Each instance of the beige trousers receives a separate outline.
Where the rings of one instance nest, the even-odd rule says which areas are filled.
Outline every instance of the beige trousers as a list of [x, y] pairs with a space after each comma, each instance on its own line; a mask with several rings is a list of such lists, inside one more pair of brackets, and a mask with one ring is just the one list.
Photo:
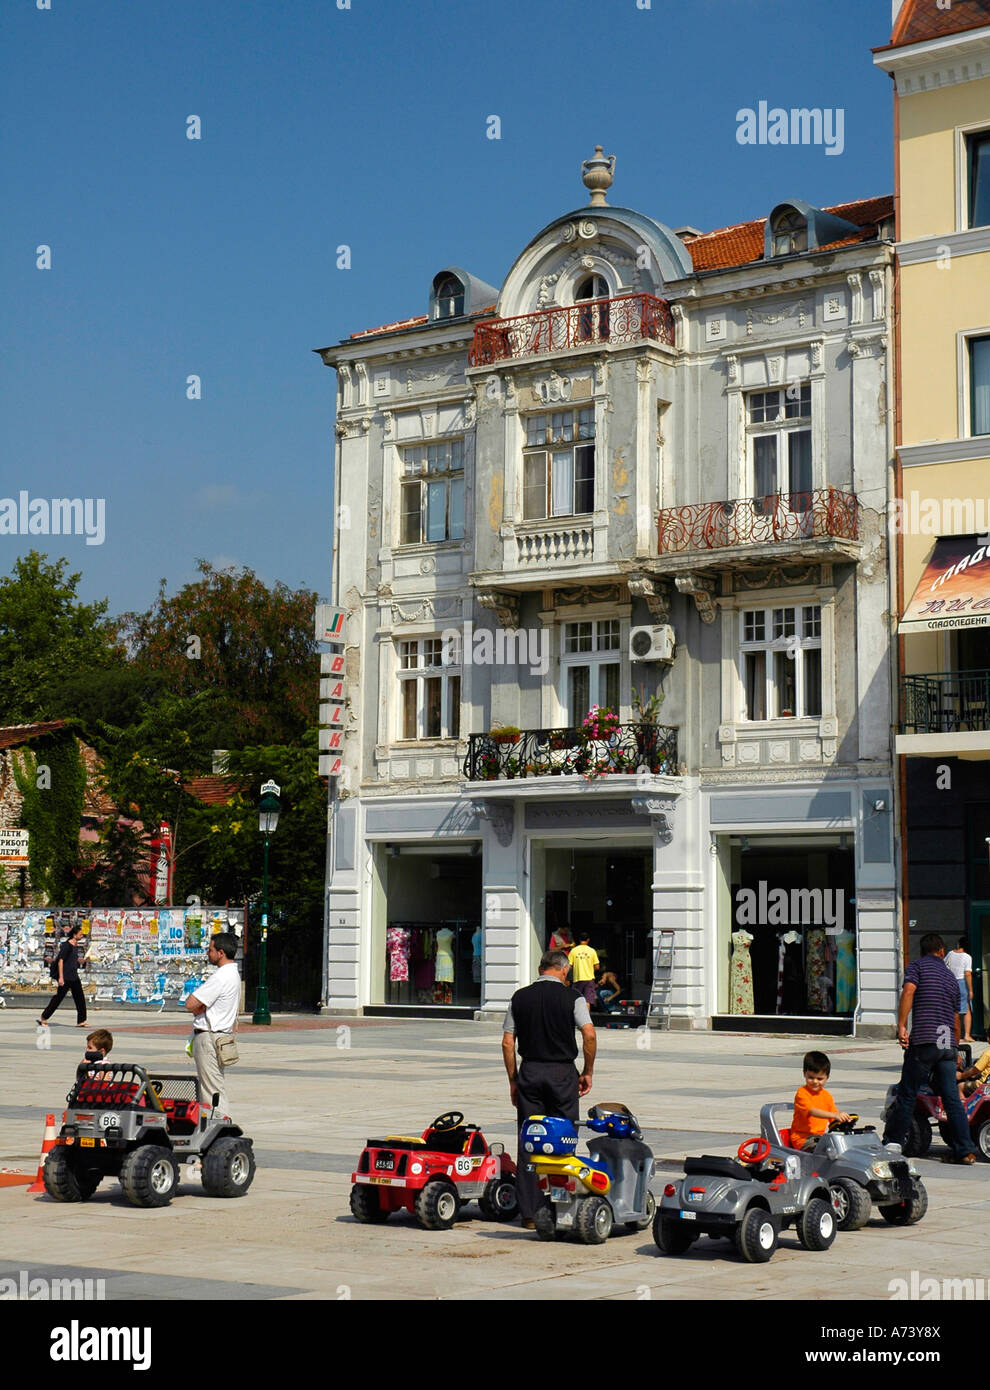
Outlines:
[[201, 1030], [197, 1030], [194, 1037], [193, 1052], [202, 1099], [210, 1103], [214, 1094], [219, 1093], [218, 1109], [225, 1114], [229, 1113], [225, 1087], [224, 1070], [217, 1056], [214, 1040], [231, 1035]]

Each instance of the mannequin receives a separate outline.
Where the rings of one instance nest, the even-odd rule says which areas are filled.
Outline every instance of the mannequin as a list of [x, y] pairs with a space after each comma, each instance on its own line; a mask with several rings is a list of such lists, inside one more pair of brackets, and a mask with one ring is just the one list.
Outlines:
[[482, 929], [478, 927], [471, 938], [472, 956], [472, 980], [480, 983], [482, 972]]
[[452, 948], [454, 933], [449, 928], [443, 927], [436, 934], [436, 987], [434, 993], [435, 1002], [450, 1003], [452, 992], [450, 987], [454, 979], [454, 962]]
[[799, 1014], [805, 1011], [805, 990], [802, 963], [801, 934], [795, 929], [779, 935], [778, 992], [778, 1002], [777, 1013], [782, 1014]]
[[750, 953], [750, 945], [754, 936], [743, 928], [730, 934], [733, 948], [730, 964], [729, 999], [729, 1014], [741, 1015], [754, 1014], [753, 980]]

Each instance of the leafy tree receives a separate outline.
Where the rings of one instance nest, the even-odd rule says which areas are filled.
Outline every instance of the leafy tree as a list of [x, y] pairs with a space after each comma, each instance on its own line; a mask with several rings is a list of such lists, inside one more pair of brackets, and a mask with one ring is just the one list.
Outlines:
[[106, 619], [108, 603], [105, 599], [89, 605], [79, 603], [76, 592], [81, 573], [66, 574], [67, 562], [63, 557], [52, 563], [41, 552], [33, 551], [15, 561], [11, 574], [0, 579], [0, 708], [4, 723], [27, 722], [63, 717], [61, 689], [68, 674], [109, 668], [121, 657], [114, 624]]
[[121, 623], [135, 663], [141, 670], [163, 676], [172, 692], [188, 698], [209, 691], [216, 696], [213, 746], [234, 748], [249, 743], [290, 743], [317, 719], [319, 664], [313, 628], [316, 593], [304, 590], [294, 591], [279, 582], [269, 589], [249, 568], [217, 570], [205, 560], [197, 561], [200, 578], [170, 597], [162, 580], [157, 601], [147, 613], [125, 615]]
[[86, 782], [86, 771], [75, 736], [44, 739], [15, 753], [12, 762], [14, 777], [22, 797], [21, 826], [29, 831], [29, 874], [33, 892], [49, 904], [71, 901], [75, 894], [74, 881], [80, 861], [79, 835]]

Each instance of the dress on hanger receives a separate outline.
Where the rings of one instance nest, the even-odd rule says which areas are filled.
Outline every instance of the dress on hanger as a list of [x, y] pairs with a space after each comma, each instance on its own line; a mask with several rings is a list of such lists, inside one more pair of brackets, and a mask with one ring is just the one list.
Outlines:
[[830, 939], [823, 928], [809, 928], [807, 935], [808, 944], [806, 966], [807, 999], [809, 1012], [824, 1014], [832, 1012], [831, 959]]
[[854, 933], [850, 931], [841, 931], [835, 939], [836, 949], [836, 998], [835, 1009], [838, 1014], [852, 1012], [856, 1003], [856, 984], [855, 943]]
[[480, 926], [474, 933], [471, 939], [472, 953], [472, 980], [475, 982], [481, 982], [482, 966], [482, 932]]
[[793, 1015], [803, 1013], [805, 1009], [805, 982], [802, 961], [801, 934], [795, 930], [783, 934], [782, 947], [784, 955], [783, 966], [781, 1013]]
[[451, 983], [454, 979], [454, 964], [452, 948], [454, 933], [448, 928], [442, 928], [437, 932], [436, 941], [436, 982], [441, 983]]
[[733, 949], [730, 964], [730, 1014], [742, 1015], [754, 1013], [754, 998], [750, 948], [754, 935], [742, 929], [731, 934]]
[[409, 982], [410, 932], [407, 928], [393, 927], [386, 931], [386, 949], [389, 959], [389, 983]]

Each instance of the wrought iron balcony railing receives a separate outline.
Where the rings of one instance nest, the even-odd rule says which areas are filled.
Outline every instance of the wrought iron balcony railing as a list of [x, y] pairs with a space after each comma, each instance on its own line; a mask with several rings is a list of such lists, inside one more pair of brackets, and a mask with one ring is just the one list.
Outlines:
[[572, 306], [551, 308], [524, 315], [487, 321], [476, 325], [468, 360], [471, 366], [491, 365], [499, 361], [573, 349], [597, 343], [620, 344], [643, 340], [653, 340], [669, 345], [674, 343], [673, 319], [668, 302], [648, 294], [635, 294], [607, 299], [584, 301]]
[[904, 675], [901, 680], [901, 733], [933, 734], [966, 731], [990, 731], [990, 670]]
[[661, 510], [658, 517], [658, 545], [660, 554], [708, 550], [750, 543], [757, 544], [825, 537], [856, 540], [858, 535], [858, 501], [855, 495], [831, 487], [803, 492], [694, 504]]
[[644, 770], [652, 774], [677, 775], [677, 727], [632, 723], [620, 726], [607, 738], [591, 739], [579, 727], [523, 731], [516, 735], [493, 733], [471, 735], [463, 767], [465, 779], [472, 781], [488, 781], [519, 778], [526, 779], [578, 774], [590, 779], [612, 774], [633, 775]]

